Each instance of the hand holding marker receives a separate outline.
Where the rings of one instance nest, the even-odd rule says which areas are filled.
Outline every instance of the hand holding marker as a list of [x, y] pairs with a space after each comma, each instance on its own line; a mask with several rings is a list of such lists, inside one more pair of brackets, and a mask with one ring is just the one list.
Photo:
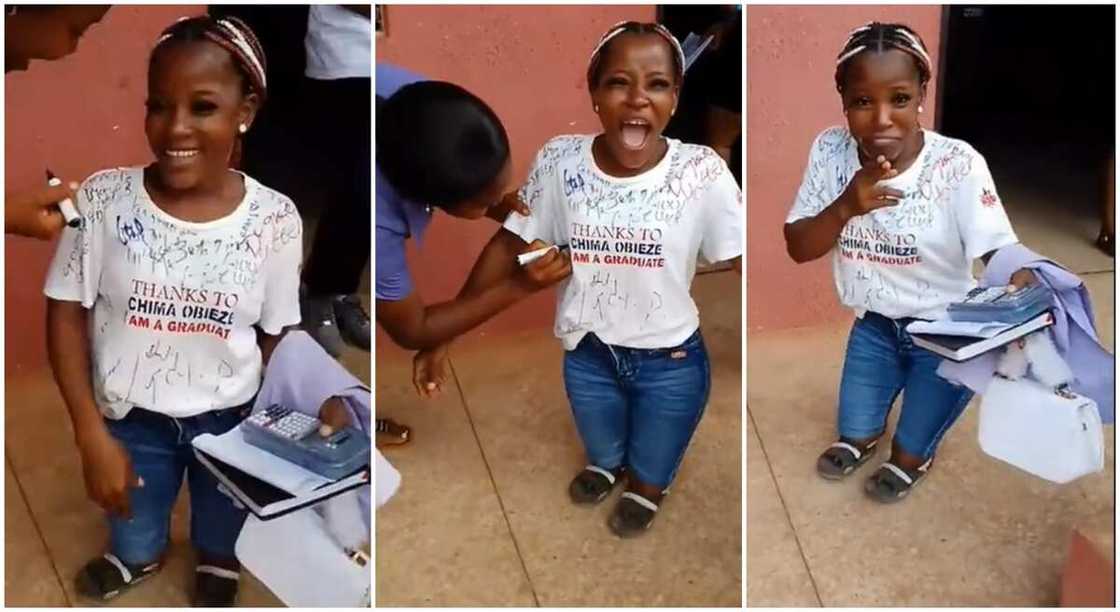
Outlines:
[[517, 260], [520, 266], [520, 273], [514, 275], [512, 280], [521, 289], [533, 293], [551, 286], [569, 277], [572, 272], [572, 263], [567, 253], [568, 245], [550, 245], [539, 239], [517, 249], [523, 251], [517, 255]]
[[[81, 218], [70, 198], [66, 198], [57, 204], [68, 226], [74, 228], [80, 226], [81, 222]], [[61, 185], [61, 180], [54, 175], [48, 168], [46, 174], [49, 186], [53, 187]]]

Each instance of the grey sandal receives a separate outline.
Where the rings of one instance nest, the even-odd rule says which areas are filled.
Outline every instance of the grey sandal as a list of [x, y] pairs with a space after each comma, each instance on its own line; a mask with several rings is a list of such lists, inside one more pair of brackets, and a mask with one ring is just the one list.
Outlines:
[[640, 535], [650, 528], [660, 505], [632, 491], [624, 491], [621, 496], [618, 504], [608, 521], [608, 525], [614, 534], [622, 538], [630, 538]]
[[820, 476], [828, 480], [842, 480], [855, 471], [875, 455], [879, 439], [875, 439], [862, 448], [841, 440], [833, 443], [817, 458], [817, 471]]
[[239, 584], [239, 572], [228, 569], [206, 564], [201, 564], [196, 567], [195, 589], [192, 603], [193, 607], [234, 607]]
[[614, 471], [588, 464], [569, 484], [569, 494], [573, 502], [577, 504], [595, 504], [601, 502], [612, 491], [622, 474], [624, 468], [618, 468]]
[[865, 484], [865, 492], [873, 499], [882, 503], [895, 503], [907, 496], [910, 492], [927, 474], [933, 460], [932, 457], [915, 470], [907, 470], [889, 461], [882, 464], [878, 470], [868, 478]]
[[141, 566], [128, 566], [110, 552], [101, 557], [93, 560], [86, 564], [76, 577], [75, 584], [77, 592], [83, 596], [107, 601], [155, 574], [160, 570], [161, 564], [156, 562]]

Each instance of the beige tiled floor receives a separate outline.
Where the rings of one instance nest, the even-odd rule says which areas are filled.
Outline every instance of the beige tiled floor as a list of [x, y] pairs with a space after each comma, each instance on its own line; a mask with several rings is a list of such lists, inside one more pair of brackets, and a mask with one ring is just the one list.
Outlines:
[[412, 445], [385, 452], [404, 476], [401, 492], [377, 513], [377, 601], [379, 606], [416, 605], [667, 605], [739, 606], [741, 602], [741, 373], [739, 277], [722, 272], [699, 277], [694, 287], [713, 364], [713, 395], [672, 491], [652, 531], [639, 539], [623, 541], [611, 535], [605, 524], [615, 498], [594, 509], [575, 507], [567, 500], [566, 484], [584, 462], [562, 387], [560, 346], [546, 329], [510, 336], [463, 339], [454, 349], [455, 384], [442, 398], [426, 404], [415, 398], [408, 381], [407, 354], [379, 346], [377, 357], [379, 413], [409, 423], [416, 435]]

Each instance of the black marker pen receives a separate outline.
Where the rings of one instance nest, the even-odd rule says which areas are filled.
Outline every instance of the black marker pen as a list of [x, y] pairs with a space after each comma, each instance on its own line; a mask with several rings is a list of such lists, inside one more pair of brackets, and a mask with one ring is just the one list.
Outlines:
[[[81, 219], [70, 197], [56, 203], [68, 226], [75, 228], [81, 225]], [[46, 174], [49, 186], [53, 187], [62, 185], [61, 180], [56, 177], [48, 168]]]

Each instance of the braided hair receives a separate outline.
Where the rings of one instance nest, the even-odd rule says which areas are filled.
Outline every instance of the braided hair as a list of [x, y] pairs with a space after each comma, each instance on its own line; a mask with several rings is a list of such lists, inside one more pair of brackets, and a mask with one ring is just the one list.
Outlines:
[[669, 31], [659, 24], [655, 23], [644, 23], [632, 21], [618, 23], [607, 31], [598, 42], [591, 55], [587, 71], [587, 78], [589, 90], [595, 89], [601, 74], [603, 64], [602, 60], [612, 43], [620, 34], [636, 34], [640, 35], [653, 34], [661, 36], [671, 45], [676, 85], [679, 86], [683, 80], [685, 59], [680, 43]]
[[919, 77], [919, 83], [923, 87], [931, 80], [932, 72], [931, 60], [924, 43], [918, 34], [906, 25], [891, 23], [872, 22], [852, 30], [836, 61], [835, 83], [838, 91], [843, 92], [847, 69], [853, 58], [865, 52], [881, 53], [891, 49], [896, 49], [905, 52], [913, 58]]
[[232, 16], [225, 16], [217, 18], [209, 16], [199, 16], [180, 19], [162, 32], [151, 54], [152, 58], [160, 48], [176, 42], [189, 42], [204, 41], [216, 44], [226, 50], [230, 55], [235, 66], [242, 75], [245, 94], [255, 93], [263, 103], [266, 93], [266, 60], [263, 48], [256, 36], [244, 22]]

